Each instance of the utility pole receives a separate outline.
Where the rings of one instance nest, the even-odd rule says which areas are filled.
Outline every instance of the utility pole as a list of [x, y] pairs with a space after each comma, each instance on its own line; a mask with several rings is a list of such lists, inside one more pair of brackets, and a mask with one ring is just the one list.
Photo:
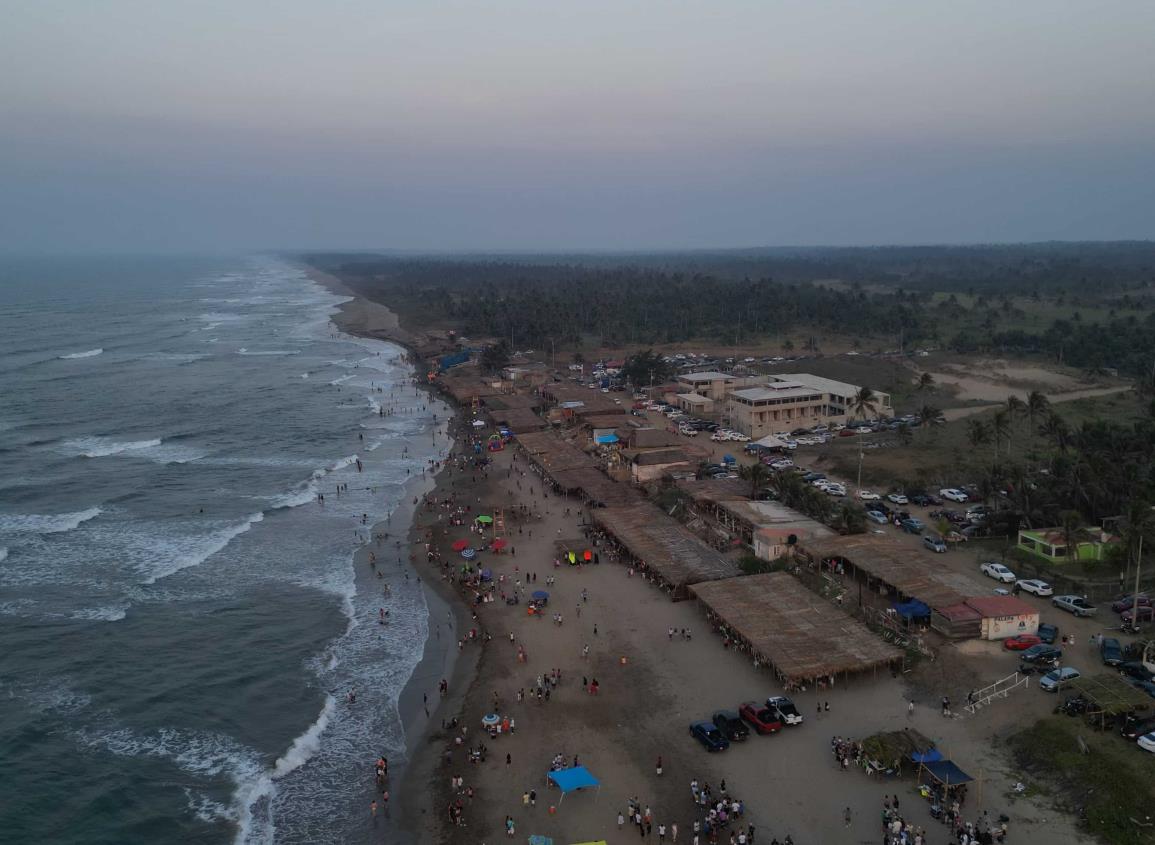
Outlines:
[[1143, 537], [1141, 533], [1139, 537], [1137, 560], [1136, 558], [1136, 570], [1132, 612], [1132, 628], [1137, 631], [1139, 619], [1139, 596], [1140, 580], [1141, 560], [1143, 541]]

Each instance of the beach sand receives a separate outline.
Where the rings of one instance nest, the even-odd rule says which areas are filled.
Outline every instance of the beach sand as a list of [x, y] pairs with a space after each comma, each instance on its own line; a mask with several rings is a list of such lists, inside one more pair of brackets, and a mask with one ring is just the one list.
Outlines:
[[[508, 515], [505, 536], [517, 554], [482, 552], [479, 560], [510, 593], [514, 581], [534, 572], [538, 580], [524, 587], [550, 591], [550, 613], [543, 618], [527, 615], [525, 604], [488, 603], [472, 609], [438, 563], [425, 560], [428, 541], [455, 574], [461, 559], [449, 547], [456, 538], [481, 543], [467, 528], [446, 526], [451, 509], [418, 507], [409, 532], [411, 554], [429, 597], [433, 635], [400, 703], [410, 756], [404, 769], [392, 768], [392, 824], [378, 829], [365, 814], [371, 841], [480, 843], [504, 840], [504, 819], [514, 818], [517, 841], [538, 833], [561, 843], [642, 838], [628, 823], [619, 833], [616, 821], [630, 797], [652, 810], [654, 840], [660, 824], [678, 826], [678, 842], [691, 842], [690, 826], [699, 813], [688, 790], [691, 779], [721, 785], [747, 804], [744, 824], [755, 824], [759, 843], [790, 834], [795, 843], [879, 841], [879, 815], [885, 795], [899, 794], [907, 820], [928, 830], [931, 843], [946, 841], [947, 833], [915, 791], [913, 778], [890, 781], [839, 770], [829, 750], [832, 735], [858, 738], [879, 731], [914, 727], [947, 749], [965, 749], [960, 758], [983, 776], [981, 809], [1012, 814], [1012, 830], [1022, 837], [1033, 827], [1059, 845], [1083, 841], [1067, 819], [1022, 798], [1009, 810], [1008, 789], [1017, 777], [992, 742], [1009, 721], [943, 719], [932, 702], [907, 713], [907, 687], [884, 672], [793, 696], [807, 722], [770, 737], [755, 736], [719, 755], [707, 754], [688, 734], [689, 722], [782, 692], [770, 673], [723, 646], [693, 602], [672, 603], [665, 594], [601, 552], [602, 564], [554, 569], [558, 540], [571, 540], [581, 549], [583, 511], [577, 502], [551, 495], [513, 445], [496, 455], [488, 470], [448, 469], [439, 473], [429, 497], [469, 507], [469, 516], [501, 509]], [[587, 766], [601, 781], [601, 790], [561, 796], [545, 779], [555, 754]], [[497, 698], [499, 712], [516, 720], [516, 732], [490, 740], [480, 722]], [[563, 676], [547, 702], [516, 695], [555, 669]], [[451, 422], [457, 455], [468, 450], [469, 429], [458, 413]], [[487, 761], [470, 764], [467, 749], [484, 740]], [[448, 806], [461, 801], [465, 826], [450, 824]], [[480, 637], [458, 649], [458, 639], [472, 627]], [[600, 682], [596, 697], [583, 688], [583, 678]], [[510, 517], [523, 505], [534, 515], [519, 521]], [[981, 812], [974, 797], [965, 809], [971, 819]], [[667, 635], [670, 628], [692, 630], [692, 638]], [[449, 696], [436, 693], [441, 677], [449, 680]], [[527, 791], [536, 791], [536, 806], [523, 803]], [[396, 527], [409, 515], [400, 508], [392, 521]], [[425, 719], [422, 696], [429, 697], [430, 717]], [[526, 663], [517, 662], [518, 645], [526, 651]], [[550, 620], [553, 611], [564, 615], [560, 626]], [[452, 778], [463, 778], [462, 789], [450, 788]], [[442, 727], [456, 717], [457, 729]]]

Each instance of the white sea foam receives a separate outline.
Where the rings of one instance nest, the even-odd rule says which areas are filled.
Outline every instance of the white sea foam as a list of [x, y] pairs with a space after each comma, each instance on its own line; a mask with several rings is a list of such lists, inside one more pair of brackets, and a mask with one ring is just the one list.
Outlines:
[[337, 378], [329, 382], [329, 385], [336, 386], [355, 378], [355, 374], [348, 374]]
[[0, 563], [7, 559], [9, 553], [7, 547], [0, 547]]
[[262, 521], [264, 517], [263, 513], [259, 512], [251, 515], [243, 522], [215, 531], [203, 538], [198, 547], [168, 560], [146, 564], [141, 568], [147, 570], [141, 573], [146, 575], [145, 584], [152, 584], [159, 580], [170, 576], [180, 571], [200, 564], [227, 546], [232, 539], [248, 531], [253, 525]]
[[380, 414], [382, 409], [380, 404], [371, 396], [366, 397], [371, 411], [374, 414]]
[[89, 458], [95, 458], [115, 455], [130, 451], [145, 449], [162, 445], [162, 439], [153, 439], [133, 441], [118, 441], [108, 437], [100, 437], [92, 436], [72, 439], [66, 441], [61, 445], [69, 454]]
[[98, 356], [104, 352], [103, 348], [97, 348], [86, 351], [60, 355], [58, 359], [65, 360], [80, 359]]
[[87, 608], [74, 611], [70, 614], [70, 618], [78, 620], [99, 621], [110, 621], [108, 622], [120, 621], [126, 618], [127, 610], [125, 607], [117, 606], [107, 607]]
[[246, 348], [240, 348], [237, 353], [243, 356], [288, 356], [300, 354], [300, 350], [261, 350], [251, 351]]
[[104, 511], [99, 507], [93, 507], [77, 512], [47, 515], [33, 514], [0, 514], [0, 533], [56, 534], [74, 530], [87, 521], [95, 518]]

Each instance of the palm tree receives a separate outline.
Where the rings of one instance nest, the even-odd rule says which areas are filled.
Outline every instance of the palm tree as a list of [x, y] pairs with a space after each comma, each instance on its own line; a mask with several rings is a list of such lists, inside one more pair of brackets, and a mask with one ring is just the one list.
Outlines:
[[1039, 427], [1039, 432], [1053, 441], [1059, 450], [1065, 452], [1070, 444], [1071, 434], [1069, 427], [1064, 419], [1057, 413], [1052, 410], [1047, 413]]
[[995, 412], [990, 422], [992, 436], [994, 441], [996, 462], [998, 461], [999, 446], [1003, 438], [1008, 439], [1008, 453], [1009, 451], [1009, 440], [1011, 427], [1009, 413], [1005, 409]]
[[739, 477], [749, 482], [751, 486], [750, 499], [756, 499], [759, 491], [766, 486], [769, 481], [772, 474], [766, 466], [759, 462], [751, 465], [741, 467], [739, 470]]
[[923, 425], [928, 427], [932, 432], [945, 423], [945, 416], [942, 410], [932, 405], [924, 404], [920, 409], [918, 413]]
[[837, 525], [844, 534], [857, 534], [864, 533], [866, 526], [865, 512], [863, 508], [850, 502], [843, 502], [839, 507], [836, 516]]
[[1083, 523], [1083, 516], [1078, 510], [1068, 509], [1059, 512], [1058, 516], [1067, 550], [1067, 559], [1078, 559], [1078, 554], [1076, 534]]
[[935, 380], [933, 376], [930, 372], [924, 372], [920, 374], [916, 389], [920, 391], [933, 388], [935, 384]]
[[968, 421], [967, 428], [967, 435], [971, 446], [976, 448], [990, 443], [992, 438], [991, 427], [986, 421], [973, 418]]
[[1032, 391], [1028, 396], [1026, 402], [1026, 413], [1029, 419], [1030, 425], [1032, 432], [1037, 431], [1038, 423], [1050, 409], [1050, 403], [1046, 396], [1039, 391]]
[[861, 387], [852, 399], [850, 405], [854, 417], [862, 416], [863, 420], [867, 418], [868, 413], [877, 414], [877, 397], [869, 387]]

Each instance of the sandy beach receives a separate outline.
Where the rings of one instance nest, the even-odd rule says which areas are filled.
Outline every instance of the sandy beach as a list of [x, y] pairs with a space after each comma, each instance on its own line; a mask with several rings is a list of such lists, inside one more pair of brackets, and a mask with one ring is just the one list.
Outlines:
[[[693, 826], [705, 816], [690, 794], [692, 780], [742, 802], [742, 816], [716, 835], [720, 843], [743, 832], [761, 842], [876, 842], [884, 799], [900, 798], [903, 818], [930, 843], [946, 842], [949, 835], [914, 788], [914, 779], [886, 780], [840, 769], [830, 750], [833, 737], [860, 739], [871, 732], [916, 729], [944, 748], [965, 748], [969, 764], [979, 769], [983, 784], [966, 815], [1008, 813], [1020, 834], [1037, 825], [1055, 844], [1082, 841], [1070, 822], [1030, 800], [1008, 798], [1017, 775], [992, 748], [1012, 711], [1007, 708], [982, 720], [943, 719], [937, 696], [965, 697], [967, 677], [937, 677], [932, 666], [914, 687], [883, 672], [792, 694], [806, 722], [771, 736], [755, 736], [720, 755], [710, 755], [688, 736], [689, 722], [784, 692], [769, 672], [724, 646], [694, 602], [675, 602], [587, 535], [586, 514], [579, 502], [552, 494], [513, 442], [500, 452], [473, 452], [474, 429], [457, 412], [448, 423], [455, 447], [431, 489], [419, 497], [409, 530], [409, 560], [427, 588], [433, 635], [400, 703], [410, 752], [403, 768], [391, 766], [390, 825], [365, 818], [373, 840], [409, 842], [490, 843], [511, 837], [546, 836], [559, 843], [658, 837], [664, 825], [668, 841], [693, 842]], [[553, 761], [584, 764], [600, 780], [601, 788], [562, 796], [546, 779]], [[461, 539], [479, 550], [476, 564], [491, 571], [496, 601], [477, 603], [482, 590], [451, 546]], [[497, 554], [485, 548], [495, 535], [470, 530], [476, 515], [504, 514], [506, 548]], [[596, 553], [600, 563], [577, 566], [556, 563], [563, 549]], [[492, 711], [511, 721], [509, 732], [490, 738], [481, 723]], [[546, 614], [527, 614], [526, 600], [538, 588], [551, 594]], [[650, 822], [649, 828], [617, 823], [632, 801]], [[399, 508], [388, 531], [399, 532], [410, 512]]]

